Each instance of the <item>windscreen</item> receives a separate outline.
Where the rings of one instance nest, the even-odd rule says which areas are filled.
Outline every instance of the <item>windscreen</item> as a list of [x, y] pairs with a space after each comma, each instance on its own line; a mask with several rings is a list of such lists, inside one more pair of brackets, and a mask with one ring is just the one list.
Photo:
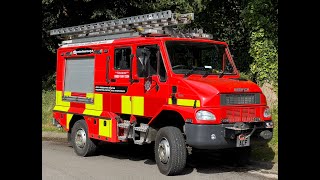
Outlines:
[[225, 45], [202, 42], [180, 41], [167, 41], [166, 44], [167, 51], [170, 59], [172, 69], [174, 73], [179, 74], [184, 74], [188, 75], [192, 74], [213, 75], [222, 74], [226, 75], [231, 74], [235, 74], [234, 68], [232, 66], [226, 54], [226, 49]]

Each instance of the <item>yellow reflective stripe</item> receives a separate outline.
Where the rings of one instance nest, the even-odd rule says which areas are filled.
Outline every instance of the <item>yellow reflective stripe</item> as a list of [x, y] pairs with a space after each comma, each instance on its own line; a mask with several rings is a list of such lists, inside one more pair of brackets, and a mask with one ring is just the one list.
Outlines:
[[69, 114], [67, 113], [66, 125], [66, 129], [70, 130], [69, 129], [69, 124], [73, 116], [73, 114]]
[[[189, 106], [193, 107], [196, 100], [196, 107], [200, 107], [200, 100], [184, 99], [177, 99], [177, 105], [184, 106]], [[171, 105], [172, 103], [172, 99], [170, 98], [168, 98], [168, 104]]]
[[193, 106], [194, 105], [194, 101], [196, 100], [184, 99], [177, 99], [177, 105], [186, 106]]
[[110, 137], [111, 139], [112, 135], [112, 120], [99, 119], [99, 135], [101, 136]]
[[196, 107], [200, 107], [200, 100], [196, 100]]
[[100, 116], [102, 112], [102, 110], [97, 110], [99, 111], [90, 109], [85, 109], [83, 113], [83, 114], [88, 115], [96, 116]]
[[68, 111], [70, 107], [64, 106], [57, 106], [57, 105], [52, 109], [56, 111], [68, 112]]
[[71, 92], [67, 91], [64, 91], [64, 96], [71, 96]]
[[100, 116], [102, 112], [103, 108], [103, 94], [86, 93], [86, 97], [89, 98], [93, 98], [94, 103], [92, 104], [85, 104], [85, 109], [83, 113], [83, 114], [88, 115], [96, 116]]
[[171, 105], [172, 103], [172, 98], [168, 98], [168, 104]]
[[137, 115], [143, 116], [144, 114], [144, 97], [142, 96], [132, 96], [132, 114]]
[[94, 98], [94, 93], [86, 93], [86, 97], [89, 98]]
[[[70, 102], [64, 101], [62, 99], [62, 91], [56, 91], [56, 106], [68, 106], [69, 107], [70, 106]], [[70, 94], [71, 96], [71, 93]]]
[[144, 97], [142, 96], [121, 96], [121, 113], [126, 114], [130, 114], [143, 116], [144, 114]]
[[131, 103], [130, 96], [121, 96], [121, 112], [124, 114], [131, 114]]
[[[70, 102], [66, 101], [63, 101], [62, 98], [62, 91], [56, 91], [56, 103], [54, 108], [53, 109], [53, 110], [58, 111], [68, 112], [68, 111], [70, 107]], [[65, 95], [69, 95], [70, 97], [71, 93], [72, 92], [64, 92]]]
[[92, 104], [85, 104], [85, 108], [88, 109], [96, 110], [98, 111], [103, 109], [103, 94], [98, 94], [88, 93], [87, 92], [86, 97], [90, 98], [94, 98], [94, 103]]
[[[100, 116], [102, 112], [103, 108], [103, 94], [86, 93], [86, 97], [93, 98], [94, 98], [94, 103], [92, 104], [85, 104], [85, 109], [83, 113], [83, 114], [87, 115]], [[62, 99], [62, 91], [56, 91], [56, 104], [53, 110], [65, 112], [69, 112], [68, 111], [70, 107], [70, 102], [64, 101]], [[64, 94], [64, 96], [71, 96], [71, 92], [65, 91]]]

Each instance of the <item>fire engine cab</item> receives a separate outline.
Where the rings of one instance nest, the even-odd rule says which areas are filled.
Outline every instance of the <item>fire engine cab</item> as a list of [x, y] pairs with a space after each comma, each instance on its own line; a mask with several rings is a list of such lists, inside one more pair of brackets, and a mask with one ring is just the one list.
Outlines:
[[272, 138], [273, 126], [270, 110], [266, 103], [266, 99], [258, 85], [248, 80], [241, 78], [229, 50], [228, 43], [212, 40], [212, 35], [204, 33], [200, 30], [179, 30], [176, 26], [190, 23], [194, 18], [194, 13], [180, 14], [168, 10], [160, 12], [101, 22], [50, 30], [50, 34], [63, 39], [57, 51], [56, 82], [56, 102], [53, 112], [53, 120], [55, 124], [60, 124], [68, 134], [68, 138], [76, 154], [80, 156], [89, 156], [93, 154], [101, 141], [113, 143], [132, 143], [140, 145], [154, 143], [155, 160], [161, 173], [167, 175], [179, 174], [185, 167], [188, 154], [187, 147], [210, 150], [219, 149], [237, 149], [246, 152], [250, 151], [250, 146], [256, 141], [267, 142]]

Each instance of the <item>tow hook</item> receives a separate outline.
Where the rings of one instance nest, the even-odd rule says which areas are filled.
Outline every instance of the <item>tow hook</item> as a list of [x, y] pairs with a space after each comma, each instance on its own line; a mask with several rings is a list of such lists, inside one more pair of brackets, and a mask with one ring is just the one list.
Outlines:
[[238, 137], [240, 141], [242, 141], [246, 139], [246, 136], [244, 134], [240, 134]]
[[234, 139], [237, 137], [241, 139], [239, 140], [249, 138], [256, 130], [257, 128], [255, 124], [254, 127], [248, 135], [246, 135], [250, 129], [251, 128], [247, 125], [243, 123], [237, 123], [233, 126], [229, 127], [225, 127], [225, 135], [223, 135], [227, 138]]
[[[256, 129], [256, 125], [254, 125], [254, 127], [250, 134], [249, 134], [246, 136], [244, 136], [244, 139], [246, 139], [250, 137], [255, 131]], [[240, 139], [240, 136], [239, 137]]]

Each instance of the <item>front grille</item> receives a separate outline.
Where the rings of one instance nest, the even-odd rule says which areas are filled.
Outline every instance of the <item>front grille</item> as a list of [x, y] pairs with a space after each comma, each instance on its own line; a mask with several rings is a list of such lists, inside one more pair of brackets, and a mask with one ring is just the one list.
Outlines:
[[221, 105], [234, 105], [251, 104], [260, 104], [260, 94], [258, 93], [243, 93], [239, 94], [221, 94], [220, 97], [220, 101]]
[[256, 112], [255, 108], [230, 108], [226, 109], [226, 119], [228, 119], [229, 123], [238, 122], [254, 122], [256, 117]]

